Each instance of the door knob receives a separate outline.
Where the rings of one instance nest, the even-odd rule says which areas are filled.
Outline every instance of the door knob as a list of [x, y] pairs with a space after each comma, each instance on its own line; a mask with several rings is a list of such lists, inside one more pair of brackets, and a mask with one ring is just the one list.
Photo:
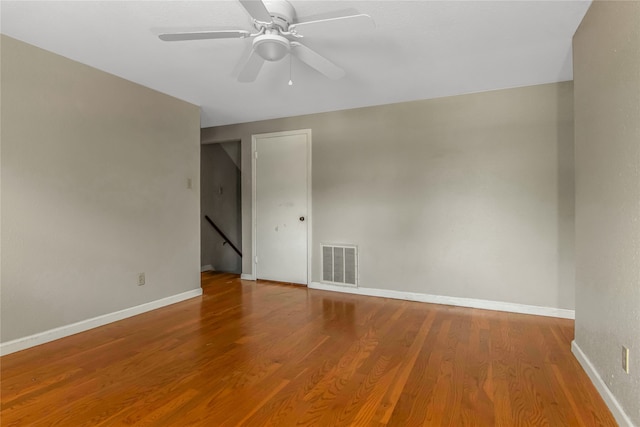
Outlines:
[[301, 222], [305, 221], [305, 217], [304, 216], [300, 216], [299, 219]]

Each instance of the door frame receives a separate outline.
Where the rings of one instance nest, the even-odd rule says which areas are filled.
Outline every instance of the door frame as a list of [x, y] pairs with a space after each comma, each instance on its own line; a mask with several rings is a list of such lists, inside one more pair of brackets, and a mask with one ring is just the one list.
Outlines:
[[302, 134], [306, 136], [307, 144], [307, 233], [307, 287], [311, 282], [312, 260], [312, 178], [312, 133], [311, 129], [294, 130], [256, 134], [253, 134], [251, 138], [252, 193], [252, 215], [251, 219], [252, 223], [251, 231], [252, 245], [252, 276], [253, 280], [257, 280], [257, 265], [256, 261], [257, 255], [257, 198], [256, 149], [257, 140], [262, 138], [281, 137]]

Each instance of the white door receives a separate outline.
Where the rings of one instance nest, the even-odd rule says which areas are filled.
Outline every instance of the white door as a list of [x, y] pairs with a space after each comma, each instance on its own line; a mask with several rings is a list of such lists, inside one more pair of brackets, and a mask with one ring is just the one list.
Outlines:
[[310, 229], [310, 172], [311, 130], [303, 130], [256, 135], [252, 137], [254, 182], [254, 269], [257, 279], [263, 279], [302, 284], [308, 284], [308, 236]]

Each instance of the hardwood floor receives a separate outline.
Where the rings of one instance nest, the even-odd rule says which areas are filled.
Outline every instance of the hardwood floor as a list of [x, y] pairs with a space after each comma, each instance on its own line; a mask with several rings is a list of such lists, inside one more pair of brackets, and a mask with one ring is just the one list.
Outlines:
[[334, 293], [281, 284], [242, 281], [235, 275], [204, 273], [202, 298], [196, 298], [1, 358], [1, 426], [109, 426], [113, 425], [204, 426], [383, 426], [616, 426], [614, 419], [570, 351], [574, 321]]

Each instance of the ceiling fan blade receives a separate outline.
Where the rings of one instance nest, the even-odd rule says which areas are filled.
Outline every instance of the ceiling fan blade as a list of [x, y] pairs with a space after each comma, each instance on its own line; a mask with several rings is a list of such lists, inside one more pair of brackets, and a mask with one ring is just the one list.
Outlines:
[[247, 31], [241, 30], [223, 30], [221, 31], [208, 31], [194, 32], [172, 33], [159, 34], [159, 38], [164, 41], [183, 41], [196, 40], [219, 39], [244, 38], [248, 37], [251, 34]]
[[266, 23], [271, 23], [272, 19], [270, 14], [263, 2], [260, 0], [239, 0], [242, 5], [247, 11], [251, 16], [255, 20]]
[[345, 71], [324, 57], [307, 47], [297, 42], [291, 42], [292, 50], [290, 52], [303, 62], [333, 80], [337, 80], [345, 76]]
[[239, 74], [237, 79], [239, 82], [246, 83], [255, 81], [255, 80], [263, 65], [265, 60], [254, 51], [252, 51], [250, 55]]
[[321, 35], [333, 32], [347, 31], [351, 33], [358, 31], [367, 31], [375, 28], [375, 23], [369, 15], [362, 14], [357, 15], [343, 16], [341, 17], [304, 22], [297, 23], [289, 26], [289, 31], [301, 36], [310, 36]]

